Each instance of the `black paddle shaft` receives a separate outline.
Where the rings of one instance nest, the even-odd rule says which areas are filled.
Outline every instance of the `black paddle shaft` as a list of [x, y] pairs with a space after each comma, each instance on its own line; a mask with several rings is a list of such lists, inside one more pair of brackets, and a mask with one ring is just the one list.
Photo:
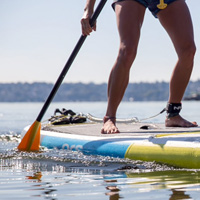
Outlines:
[[[65, 76], [74, 60], [79, 51], [87, 36], [81, 35], [81, 36], [76, 45], [70, 56], [63, 69], [54, 86], [52, 90], [44, 104], [36, 120], [39, 122], [41, 122], [42, 119], [48, 108], [54, 97], [62, 82], [65, 77]], [[107, 1], [108, 0], [101, 0], [92, 16], [90, 20], [90, 24], [92, 28], [93, 27], [100, 13], [104, 6]]]

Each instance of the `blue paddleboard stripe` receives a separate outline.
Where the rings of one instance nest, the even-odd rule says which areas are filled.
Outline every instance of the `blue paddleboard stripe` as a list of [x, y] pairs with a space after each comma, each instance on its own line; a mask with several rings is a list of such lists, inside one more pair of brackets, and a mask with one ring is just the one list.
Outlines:
[[85, 140], [69, 138], [62, 138], [51, 136], [44, 136], [41, 142], [41, 146], [44, 146], [50, 149], [55, 148], [59, 149], [63, 149], [83, 152], [85, 154], [97, 155], [124, 158], [127, 150], [131, 143], [127, 142], [124, 142], [124, 143], [120, 140], [105, 139], [93, 140]]

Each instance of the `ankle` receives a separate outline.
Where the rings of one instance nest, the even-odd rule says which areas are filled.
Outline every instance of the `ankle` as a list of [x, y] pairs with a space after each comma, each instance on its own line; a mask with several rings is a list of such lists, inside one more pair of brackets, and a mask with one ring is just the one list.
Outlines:
[[174, 117], [179, 116], [179, 114], [182, 108], [182, 104], [180, 103], [168, 103], [166, 107], [167, 117], [168, 119]]
[[104, 124], [109, 120], [113, 122], [115, 125], [116, 121], [116, 117], [108, 116], [104, 116], [103, 120]]

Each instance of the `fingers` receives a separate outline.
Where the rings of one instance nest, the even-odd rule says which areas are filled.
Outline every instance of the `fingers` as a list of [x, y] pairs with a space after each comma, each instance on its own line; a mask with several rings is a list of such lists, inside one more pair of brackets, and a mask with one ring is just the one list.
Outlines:
[[81, 21], [82, 34], [85, 36], [90, 35], [90, 34], [93, 30], [96, 31], [96, 24], [92, 27], [91, 27], [89, 22], [89, 18], [82, 18]]
[[96, 30], [96, 21], [94, 25], [92, 28], [95, 32]]

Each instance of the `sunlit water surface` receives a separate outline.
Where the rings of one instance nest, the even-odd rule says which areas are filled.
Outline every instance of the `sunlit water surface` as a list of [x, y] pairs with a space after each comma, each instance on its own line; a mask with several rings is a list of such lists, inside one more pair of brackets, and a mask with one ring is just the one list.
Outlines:
[[[0, 103], [0, 195], [1, 199], [34, 199], [49, 199], [54, 200], [67, 199], [71, 200], [86, 199], [108, 199], [112, 200], [127, 199], [160, 199], [164, 200], [191, 199], [200, 199], [200, 172], [197, 170], [177, 169], [170, 166], [162, 165], [152, 162], [148, 162], [134, 161], [108, 157], [83, 155], [82, 153], [56, 149], [50, 150], [43, 148], [40, 153], [33, 153], [19, 152], [16, 147], [19, 143], [21, 130], [27, 125], [33, 123], [42, 106], [42, 103]], [[136, 117], [140, 119], [147, 118], [160, 112], [165, 106], [165, 102], [130, 102], [121, 104], [118, 113], [118, 117], [123, 118]], [[56, 108], [69, 108], [77, 112], [81, 112], [85, 114], [90, 113], [99, 117], [103, 117], [106, 107], [106, 103], [102, 102], [90, 103], [52, 103], [43, 120], [50, 118]], [[196, 121], [200, 120], [199, 108], [200, 102], [184, 102], [183, 107], [182, 115], [186, 118], [192, 121]], [[165, 113], [155, 118], [147, 120], [147, 122], [163, 123], [165, 117]]]

